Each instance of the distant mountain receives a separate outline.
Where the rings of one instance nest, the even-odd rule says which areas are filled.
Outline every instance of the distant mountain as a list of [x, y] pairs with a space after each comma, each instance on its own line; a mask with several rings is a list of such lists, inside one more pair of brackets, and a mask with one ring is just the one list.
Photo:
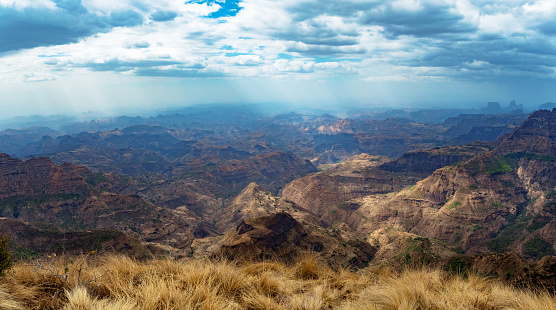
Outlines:
[[436, 170], [446, 166], [451, 165], [456, 163], [490, 151], [493, 147], [492, 143], [487, 143], [478, 141], [473, 143], [465, 145], [440, 148], [436, 148], [428, 150], [418, 151], [412, 151], [404, 154], [400, 157], [392, 161], [383, 164], [379, 166], [380, 170], [395, 172], [418, 173], [427, 175], [432, 173]]
[[539, 110], [551, 110], [555, 108], [556, 108], [556, 103], [554, 102], [548, 102], [544, 104], [543, 104], [538, 107]]
[[449, 144], [466, 144], [475, 140], [486, 141], [493, 141], [505, 134], [511, 133], [515, 128], [524, 122], [528, 115], [521, 112], [516, 113], [496, 114], [462, 114], [456, 117], [449, 118], [443, 123], [448, 129], [443, 133], [447, 139]]

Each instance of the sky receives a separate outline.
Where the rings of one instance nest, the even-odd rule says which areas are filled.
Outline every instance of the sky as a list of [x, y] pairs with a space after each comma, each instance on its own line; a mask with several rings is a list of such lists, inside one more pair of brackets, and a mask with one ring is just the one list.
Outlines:
[[160, 0], [0, 0], [0, 118], [32, 114], [69, 114], [90, 111], [121, 113], [135, 109], [176, 107], [202, 103], [283, 103], [296, 106], [319, 107], [361, 106], [370, 107], [462, 107], [496, 101], [505, 106], [511, 99], [529, 106], [556, 100], [556, 1], [484, 0], [205, 0], [188, 1]]

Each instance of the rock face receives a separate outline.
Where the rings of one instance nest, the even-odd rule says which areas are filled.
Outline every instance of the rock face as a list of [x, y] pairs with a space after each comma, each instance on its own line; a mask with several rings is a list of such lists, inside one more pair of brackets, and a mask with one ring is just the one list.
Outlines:
[[[497, 147], [491, 151], [468, 160], [464, 162], [437, 170], [430, 176], [419, 182], [415, 186], [402, 191], [387, 201], [370, 203], [362, 202], [362, 206], [347, 221], [362, 232], [371, 232], [377, 229], [393, 226], [418, 235], [439, 240], [448, 244], [458, 250], [469, 254], [511, 250], [523, 254], [526, 258], [535, 259], [555, 253], [556, 240], [551, 236], [556, 229], [556, 200], [555, 190], [556, 182], [556, 110], [552, 111], [539, 111], [533, 114], [518, 128], [511, 134], [500, 140]], [[368, 219], [364, 223], [361, 218]]]
[[295, 180], [284, 187], [281, 192], [281, 197], [287, 201], [293, 202], [298, 206], [315, 214], [321, 218], [327, 226], [343, 223], [360, 206], [356, 203], [352, 203], [351, 200], [375, 194], [383, 194], [401, 189], [409, 184], [413, 184], [425, 176], [413, 173], [383, 171], [376, 167], [384, 162], [379, 158], [362, 155], [352, 158], [326, 171], [313, 174]]
[[175, 175], [184, 175], [192, 179], [203, 180], [220, 186], [228, 190], [227, 197], [230, 194], [236, 194], [252, 182], [255, 182], [262, 185], [274, 194], [283, 186], [294, 179], [317, 171], [317, 168], [309, 161], [297, 157], [291, 153], [279, 152], [269, 154], [258, 155], [242, 160], [234, 160], [220, 161], [216, 159], [205, 158], [196, 160], [174, 171]]
[[382, 164], [378, 169], [394, 172], [400, 172], [417, 173], [429, 175], [433, 173], [436, 170], [446, 166], [451, 165], [456, 163], [490, 151], [493, 148], [487, 143], [476, 142], [468, 145], [440, 148], [424, 151], [415, 151], [406, 153], [395, 160]]
[[225, 232], [235, 227], [243, 220], [267, 215], [278, 212], [288, 212], [294, 216], [299, 221], [303, 220], [318, 225], [322, 224], [316, 215], [311, 214], [305, 210], [300, 209], [297, 205], [286, 201], [279, 197], [273, 196], [270, 192], [266, 191], [256, 183], [251, 183], [239, 194], [221, 210], [214, 216], [216, 229], [221, 232]]
[[45, 157], [34, 158], [24, 162], [18, 159], [13, 158], [6, 154], [0, 154], [0, 198], [5, 198], [15, 196], [23, 196], [34, 197], [46, 195], [58, 195], [62, 194], [77, 195], [83, 195], [87, 194], [89, 188], [83, 177], [78, 174], [80, 167], [72, 164], [64, 164], [60, 166], [54, 165], [50, 159]]
[[528, 115], [523, 113], [510, 113], [508, 114], [491, 114], [487, 115], [481, 114], [462, 114], [456, 117], [447, 118], [443, 125], [450, 126], [444, 133], [445, 138], [452, 139], [452, 144], [462, 144], [469, 143], [475, 140], [486, 141], [494, 141], [501, 136], [505, 134], [510, 133], [524, 122]]
[[547, 156], [551, 157], [556, 156], [556, 108], [551, 111], [544, 110], [540, 110], [534, 113], [517, 129], [508, 136], [503, 138], [499, 143], [498, 150], [498, 154], [509, 154], [525, 152], [539, 156]]
[[287, 213], [278, 213], [273, 215], [262, 217], [255, 219], [248, 219], [241, 222], [230, 236], [229, 240], [224, 243], [217, 254], [222, 254], [228, 258], [234, 259], [245, 258], [250, 258], [262, 260], [279, 257], [284, 257], [291, 260], [299, 253], [298, 250], [301, 244], [301, 240], [309, 235], [297, 221]]
[[215, 235], [214, 228], [178, 210], [171, 210], [158, 207], [135, 194], [122, 195], [109, 192], [93, 185], [94, 174], [84, 167], [70, 164], [55, 165], [47, 158], [30, 159], [26, 163], [3, 154], [0, 158], [0, 216], [27, 222], [39, 222], [53, 224], [65, 228], [65, 231], [105, 229], [116, 229], [142, 241], [158, 243], [180, 249], [188, 247], [194, 238]]
[[371, 244], [378, 248], [378, 250], [373, 261], [374, 265], [388, 265], [398, 269], [418, 267], [430, 264], [435, 264], [454, 256], [456, 253], [443, 243], [389, 227], [377, 230], [371, 233], [368, 240]]
[[213, 255], [222, 256], [231, 259], [257, 260], [278, 259], [288, 262], [296, 259], [305, 251], [317, 252], [332, 265], [338, 264], [362, 267], [371, 260], [376, 250], [366, 242], [354, 240], [346, 241], [339, 235], [328, 235], [322, 231], [303, 226], [287, 213], [281, 212], [257, 218], [243, 220], [236, 229], [228, 233], [219, 249]]

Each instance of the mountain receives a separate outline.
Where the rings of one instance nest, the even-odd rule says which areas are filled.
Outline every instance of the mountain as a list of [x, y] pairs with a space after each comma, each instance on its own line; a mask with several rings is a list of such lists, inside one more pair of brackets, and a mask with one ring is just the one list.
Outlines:
[[293, 261], [303, 255], [304, 251], [313, 251], [317, 253], [331, 265], [336, 266], [340, 265], [361, 268], [371, 261], [376, 251], [371, 245], [363, 241], [355, 239], [345, 239], [340, 233], [327, 231], [314, 226], [304, 225], [298, 222], [289, 213], [281, 212], [257, 218], [245, 219], [233, 230], [226, 235], [220, 246], [215, 252], [215, 256], [238, 260], [242, 259], [260, 261], [275, 259], [283, 261]]
[[23, 149], [29, 144], [41, 140], [44, 136], [51, 137], [56, 137], [62, 134], [57, 131], [50, 128], [41, 126], [42, 127], [31, 127], [23, 129], [18, 130], [12, 129], [8, 129], [0, 131], [0, 150], [5, 153], [17, 155], [20, 155], [22, 149]]
[[318, 225], [322, 225], [321, 221], [316, 216], [294, 204], [274, 195], [268, 191], [264, 190], [261, 186], [255, 183], [251, 183], [227, 204], [224, 208], [220, 210], [214, 215], [215, 225], [218, 231], [225, 232], [236, 227], [242, 221], [247, 219], [259, 217], [278, 212], [287, 212], [293, 215], [296, 220], [313, 223]]
[[221, 186], [233, 193], [237, 193], [251, 182], [256, 182], [268, 188], [272, 192], [276, 194], [281, 187], [294, 179], [317, 171], [317, 169], [310, 161], [299, 158], [292, 153], [278, 152], [273, 153], [253, 156], [243, 160], [219, 160], [213, 157], [198, 159], [184, 166], [174, 170], [173, 174], [197, 180], [204, 180]]
[[[75, 249], [90, 249], [94, 240], [101, 240], [98, 247], [149, 255], [147, 249], [155, 248], [178, 257], [220, 255], [233, 259], [276, 259], [290, 260], [306, 251], [313, 251], [331, 264], [360, 266], [383, 263], [401, 267], [418, 262], [444, 262], [457, 254], [476, 255], [492, 252], [515, 252], [531, 262], [556, 253], [556, 111], [540, 110], [529, 115], [514, 113], [481, 116], [463, 115], [446, 120], [444, 124], [419, 123], [402, 117], [381, 120], [340, 118], [330, 115], [315, 116], [293, 113], [261, 118], [251, 112], [237, 121], [229, 120], [219, 125], [193, 124], [212, 115], [194, 114], [194, 121], [178, 114], [148, 118], [111, 120], [130, 126], [102, 131], [44, 136], [21, 149], [23, 153], [48, 154], [52, 157], [33, 157], [23, 160], [0, 153], [0, 215], [13, 235], [17, 246], [35, 251], [44, 245], [45, 251], [50, 251], [57, 238], [66, 238]], [[475, 134], [493, 141], [450, 145]], [[504, 127], [501, 131], [484, 132], [487, 128]], [[214, 113], [223, 119], [225, 113]], [[485, 127], [477, 126], [486, 119]]]
[[114, 229], [110, 229], [79, 231], [66, 231], [61, 229], [55, 225], [49, 224], [24, 222], [12, 219], [0, 218], [0, 225], [3, 233], [8, 232], [10, 240], [15, 245], [14, 252], [15, 256], [22, 259], [28, 259], [36, 257], [42, 254], [62, 254], [77, 255], [90, 252], [99, 253], [112, 253], [116, 252], [140, 259], [152, 258], [154, 252], [163, 250], [152, 246], [147, 247], [138, 240], [131, 238], [121, 231]]
[[519, 111], [518, 112], [498, 114], [462, 114], [456, 117], [452, 117], [445, 120], [443, 124], [447, 129], [443, 134], [450, 144], [464, 144], [469, 143], [475, 140], [486, 141], [494, 141], [501, 136], [505, 134], [511, 133], [514, 129], [522, 124], [529, 115]]
[[187, 248], [195, 238], [216, 234], [210, 225], [204, 223], [180, 210], [171, 210], [156, 206], [135, 194], [122, 195], [103, 190], [101, 186], [110, 187], [105, 184], [110, 180], [109, 176], [94, 174], [84, 167], [71, 164], [55, 165], [47, 158], [37, 158], [24, 161], [12, 158], [4, 153], [0, 157], [0, 216], [26, 222], [35, 222], [50, 223], [62, 228], [66, 231], [104, 229], [117, 229], [140, 241], [162, 244], [179, 249]]
[[404, 154], [395, 160], [387, 162], [379, 166], [380, 170], [395, 172], [415, 173], [428, 175], [445, 166], [451, 165], [471, 158], [478, 155], [483, 154], [489, 151], [494, 147], [491, 144], [478, 141], [473, 143], [465, 145], [440, 148], [440, 147], [428, 150], [412, 151]]
[[285, 200], [294, 204], [319, 216], [327, 226], [343, 223], [350, 214], [359, 208], [359, 204], [350, 202], [355, 199], [371, 195], [384, 194], [401, 189], [408, 185], [412, 184], [425, 177], [419, 174], [412, 173], [384, 171], [378, 168], [388, 159], [381, 156], [371, 156], [366, 153], [353, 157], [333, 167], [328, 170], [308, 175], [302, 178], [297, 179], [286, 185], [282, 190], [280, 196]]
[[387, 227], [397, 227], [405, 231], [444, 242], [459, 251], [470, 254], [494, 251], [515, 251], [530, 259], [537, 259], [545, 255], [553, 254], [556, 243], [553, 233], [556, 225], [556, 196], [554, 192], [556, 184], [556, 110], [550, 111], [541, 110], [534, 113], [519, 127], [510, 134], [500, 139], [494, 149], [465, 161], [437, 170], [425, 179], [395, 195], [378, 201], [353, 201], [362, 205], [348, 220], [349, 224], [363, 233]]
[[84, 177], [80, 175], [84, 168], [70, 164], [66, 164], [59, 166], [54, 165], [50, 159], [44, 157], [31, 159], [25, 162], [11, 157], [6, 154], [0, 154], [0, 199], [8, 199], [12, 197], [26, 197], [32, 199], [47, 199], [52, 196], [65, 195], [75, 197], [79, 197], [87, 195], [90, 191], [88, 184], [85, 181]]

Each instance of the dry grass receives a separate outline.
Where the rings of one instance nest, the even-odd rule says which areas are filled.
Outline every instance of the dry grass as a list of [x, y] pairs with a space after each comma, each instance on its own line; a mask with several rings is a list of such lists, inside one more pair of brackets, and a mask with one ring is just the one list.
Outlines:
[[292, 266], [274, 262], [235, 264], [224, 261], [185, 261], [157, 260], [141, 262], [118, 256], [86, 257], [72, 259], [59, 257], [25, 264], [19, 263], [0, 280], [0, 309], [59, 309], [74, 310], [135, 309], [294, 309], [556, 309], [556, 298], [547, 294], [514, 289], [494, 281], [471, 275], [465, 279], [435, 270], [418, 270], [395, 273], [388, 269], [366, 269], [357, 273], [346, 270], [333, 270], [320, 264], [313, 258], [306, 258]]

